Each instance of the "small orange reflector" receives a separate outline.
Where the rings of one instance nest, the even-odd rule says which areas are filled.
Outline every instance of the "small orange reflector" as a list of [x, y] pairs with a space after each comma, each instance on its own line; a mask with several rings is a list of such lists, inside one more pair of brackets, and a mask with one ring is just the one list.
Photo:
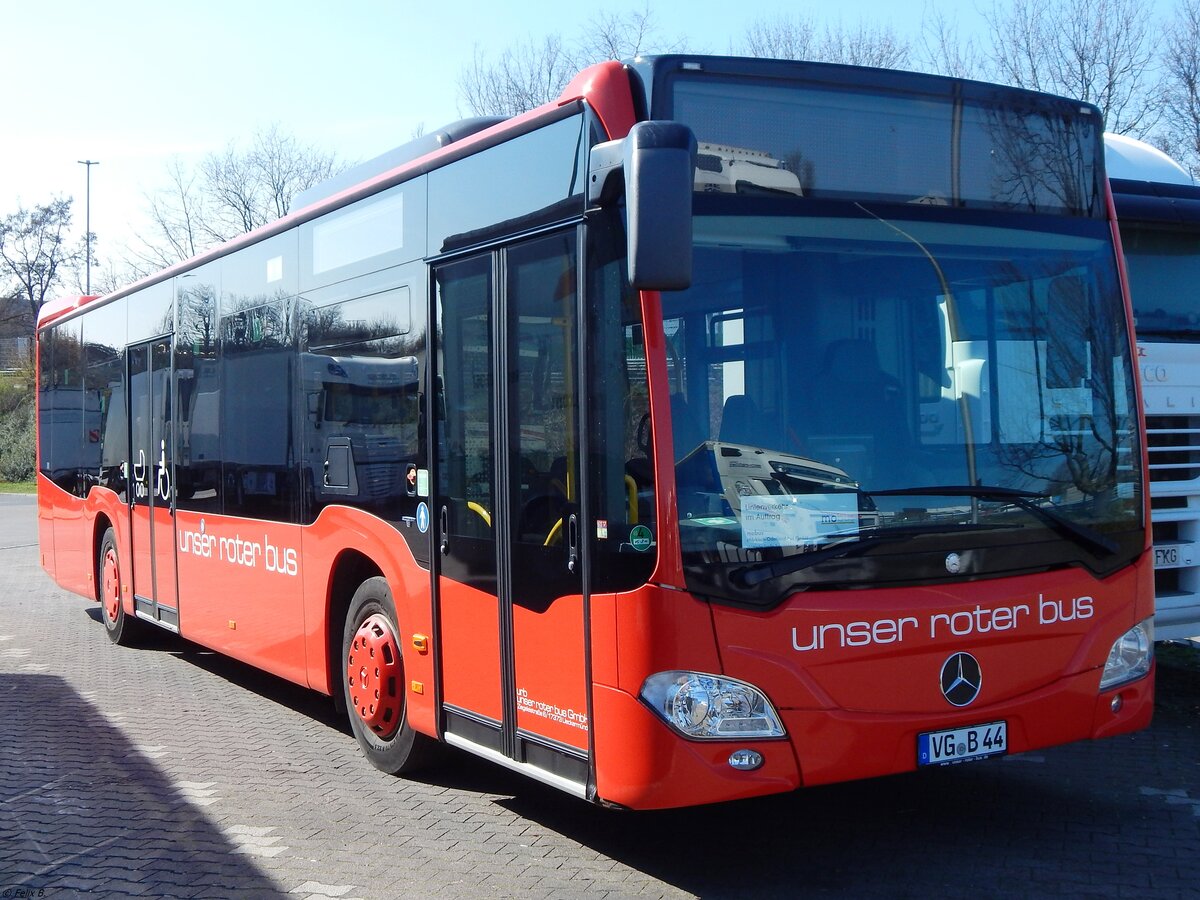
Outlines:
[[413, 634], [412, 639], [412, 643], [414, 648], [417, 652], [424, 653], [428, 651], [428, 636], [421, 634]]
[[236, 630], [236, 620], [228, 620], [228, 626], [230, 630]]
[[424, 687], [422, 682], [418, 681], [412, 681], [411, 686], [412, 692], [416, 694], [424, 694]]

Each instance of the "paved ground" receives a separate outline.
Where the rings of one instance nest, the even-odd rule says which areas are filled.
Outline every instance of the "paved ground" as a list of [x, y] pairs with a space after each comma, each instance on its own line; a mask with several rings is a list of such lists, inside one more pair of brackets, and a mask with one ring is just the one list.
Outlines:
[[112, 647], [102, 633], [96, 606], [56, 588], [37, 566], [31, 499], [0, 496], [0, 898], [110, 895], [309, 898], [638, 896], [643, 897], [922, 897], [984, 896], [1200, 897], [1200, 651], [1171, 647], [1160, 655], [1160, 705], [1153, 728], [1137, 735], [1005, 759], [725, 806], [654, 814], [615, 813], [592, 807], [462, 754], [417, 782], [383, 776], [361, 760], [354, 740], [316, 696], [168, 636], [138, 650]]

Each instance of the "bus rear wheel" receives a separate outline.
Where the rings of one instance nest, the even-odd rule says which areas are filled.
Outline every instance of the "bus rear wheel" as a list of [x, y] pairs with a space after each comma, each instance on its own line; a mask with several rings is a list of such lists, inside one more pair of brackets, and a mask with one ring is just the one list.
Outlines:
[[351, 600], [343, 631], [341, 677], [343, 697], [353, 732], [368, 760], [377, 768], [390, 774], [402, 774], [416, 770], [430, 761], [436, 746], [432, 739], [411, 729], [407, 719], [404, 669], [394, 603], [387, 581], [380, 576], [362, 582]]
[[101, 607], [101, 616], [107, 635], [111, 641], [119, 645], [128, 646], [134, 644], [141, 632], [140, 623], [128, 616], [123, 608], [120, 570], [114, 530], [109, 526], [103, 535], [98, 552], [99, 596]]

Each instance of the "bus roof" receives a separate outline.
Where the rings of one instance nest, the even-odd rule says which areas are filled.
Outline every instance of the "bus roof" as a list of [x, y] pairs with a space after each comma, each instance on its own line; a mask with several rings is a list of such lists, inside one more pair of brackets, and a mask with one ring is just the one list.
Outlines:
[[70, 296], [57, 297], [43, 303], [38, 314], [38, 327], [49, 321], [60, 318], [65, 315], [76, 310], [89, 303], [98, 299], [100, 295], [68, 295]]
[[90, 305], [102, 304], [133, 293], [241, 249], [474, 152], [517, 136], [553, 115], [562, 107], [577, 101], [588, 101], [613, 138], [624, 137], [637, 118], [629, 94], [629, 76], [623, 63], [609, 61], [590, 66], [575, 76], [557, 100], [508, 119], [473, 119], [456, 122], [423, 140], [418, 140], [349, 171], [354, 177], [345, 182], [337, 176], [294, 199], [292, 211], [283, 217], [104, 296], [75, 296], [47, 301], [38, 312], [38, 329]]
[[450, 144], [504, 121], [503, 117], [478, 117], [456, 121], [432, 133], [423, 135], [371, 159], [353, 166], [295, 195], [290, 206], [296, 210], [303, 209], [325, 198], [435, 152]]

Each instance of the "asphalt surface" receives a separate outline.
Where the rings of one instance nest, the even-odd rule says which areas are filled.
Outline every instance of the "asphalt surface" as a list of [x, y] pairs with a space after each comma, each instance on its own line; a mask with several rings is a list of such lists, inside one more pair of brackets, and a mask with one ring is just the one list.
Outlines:
[[762, 800], [662, 813], [627, 813], [598, 809], [467, 755], [449, 752], [443, 765], [411, 781], [373, 771], [325, 699], [163, 633], [141, 649], [117, 648], [104, 637], [97, 605], [58, 589], [38, 566], [32, 498], [0, 495], [0, 898], [85, 896], [359, 898], [426, 897], [1046, 897], [1200, 897], [1200, 650], [1160, 645], [1158, 706], [1153, 727], [1135, 735], [907, 775], [815, 789]]

